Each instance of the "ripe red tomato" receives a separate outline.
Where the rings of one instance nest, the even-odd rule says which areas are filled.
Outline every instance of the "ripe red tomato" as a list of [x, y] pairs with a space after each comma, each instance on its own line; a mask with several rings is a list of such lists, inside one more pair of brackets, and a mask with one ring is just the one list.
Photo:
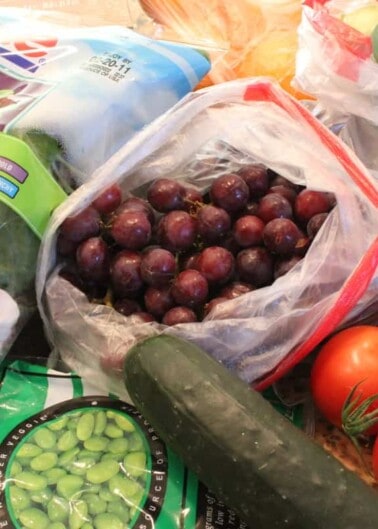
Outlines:
[[[329, 422], [339, 427], [341, 426], [341, 414], [344, 402], [354, 387], [360, 383], [354, 397], [360, 397], [361, 401], [374, 395], [378, 394], [378, 327], [366, 325], [360, 325], [343, 330], [331, 337], [321, 349], [315, 360], [311, 374], [311, 390], [315, 404]], [[376, 424], [365, 433], [371, 434], [378, 433], [378, 424]], [[368, 408], [368, 412], [378, 408], [378, 399]]]

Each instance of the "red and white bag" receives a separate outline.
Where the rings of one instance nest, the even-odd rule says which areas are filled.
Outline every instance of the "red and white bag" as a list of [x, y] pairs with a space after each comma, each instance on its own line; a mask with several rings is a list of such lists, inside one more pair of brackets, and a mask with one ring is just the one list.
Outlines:
[[[104, 371], [103, 365], [118, 363], [137, 340], [156, 333], [172, 333], [199, 345], [243, 379], [259, 388], [270, 384], [308, 354], [326, 337], [339, 328], [377, 315], [378, 272], [378, 188], [374, 179], [350, 150], [299, 103], [266, 78], [225, 83], [191, 94], [135, 137], [98, 170], [93, 179], [72, 194], [54, 213], [42, 243], [37, 276], [37, 295], [47, 334], [63, 361], [81, 376], [111, 390], [124, 391], [121, 377]], [[293, 182], [310, 188], [334, 193], [337, 203], [313, 241], [306, 255], [293, 269], [270, 285], [218, 305], [210, 317], [201, 322], [167, 327], [158, 323], [136, 323], [132, 317], [124, 317], [111, 307], [88, 302], [86, 296], [61, 277], [57, 263], [56, 244], [58, 228], [64, 219], [88, 206], [106, 187], [119, 181], [125, 194], [163, 176], [189, 182], [203, 192], [220, 173], [217, 168], [205, 175], [193, 169], [208, 152], [222, 156], [220, 145], [226, 145], [238, 160], [247, 159], [263, 163]]]

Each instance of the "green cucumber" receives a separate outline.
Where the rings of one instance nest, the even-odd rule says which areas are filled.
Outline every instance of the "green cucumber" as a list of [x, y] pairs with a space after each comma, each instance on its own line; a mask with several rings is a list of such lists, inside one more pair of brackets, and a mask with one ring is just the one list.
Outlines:
[[231, 508], [253, 529], [376, 529], [378, 522], [378, 497], [377, 493], [281, 415], [257, 392], [252, 390], [232, 373], [195, 345], [170, 335], [159, 335], [140, 342], [128, 352], [125, 362], [125, 385], [135, 405], [171, 449], [183, 458], [186, 464], [208, 488]]

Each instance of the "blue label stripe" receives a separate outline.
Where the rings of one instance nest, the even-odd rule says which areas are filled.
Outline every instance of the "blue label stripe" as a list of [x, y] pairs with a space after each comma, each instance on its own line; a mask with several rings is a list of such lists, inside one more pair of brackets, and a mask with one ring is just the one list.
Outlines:
[[30, 61], [22, 56], [21, 55], [12, 53], [7, 49], [0, 46], [0, 56], [23, 69], [27, 70], [31, 72], [35, 72], [39, 67], [35, 63]]
[[14, 184], [7, 179], [1, 176], [0, 177], [0, 191], [11, 198], [14, 198], [18, 192], [19, 191], [19, 187]]

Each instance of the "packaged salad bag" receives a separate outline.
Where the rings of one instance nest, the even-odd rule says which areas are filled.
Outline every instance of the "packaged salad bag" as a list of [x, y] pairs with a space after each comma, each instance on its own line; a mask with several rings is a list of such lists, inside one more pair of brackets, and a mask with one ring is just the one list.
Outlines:
[[[257, 78], [207, 88], [188, 96], [139, 134], [97, 171], [92, 180], [73, 193], [55, 212], [46, 231], [39, 256], [37, 296], [47, 335], [64, 362], [86, 379], [96, 378], [101, 388], [122, 388], [122, 362], [130, 347], [141, 338], [160, 333], [174, 334], [197, 344], [246, 381], [260, 388], [274, 381], [336, 329], [376, 315], [378, 191], [375, 180], [348, 147], [322, 125], [305, 108], [269, 80]], [[109, 188], [121, 194], [115, 210], [107, 214]], [[322, 212], [322, 222], [309, 230], [304, 223], [315, 211]], [[253, 217], [253, 228], [236, 229], [241, 217]], [[204, 210], [215, 209], [217, 221], [203, 222]], [[167, 311], [178, 306], [179, 314], [168, 318]], [[163, 248], [165, 256], [161, 267], [156, 256]], [[224, 208], [231, 223], [224, 224]], [[157, 209], [150, 218], [151, 204]]]
[[2, 320], [6, 329], [1, 340], [0, 359], [4, 356], [18, 331], [35, 308], [34, 285], [35, 264], [41, 236], [52, 211], [75, 189], [89, 179], [94, 171], [140, 129], [174, 104], [196, 85], [209, 68], [209, 62], [201, 53], [189, 47], [155, 41], [141, 36], [125, 27], [112, 25], [94, 26], [75, 25], [72, 19], [61, 14], [0, 7], [0, 243], [3, 250], [0, 259], [0, 289], [9, 295], [7, 308], [12, 314], [11, 318]]

